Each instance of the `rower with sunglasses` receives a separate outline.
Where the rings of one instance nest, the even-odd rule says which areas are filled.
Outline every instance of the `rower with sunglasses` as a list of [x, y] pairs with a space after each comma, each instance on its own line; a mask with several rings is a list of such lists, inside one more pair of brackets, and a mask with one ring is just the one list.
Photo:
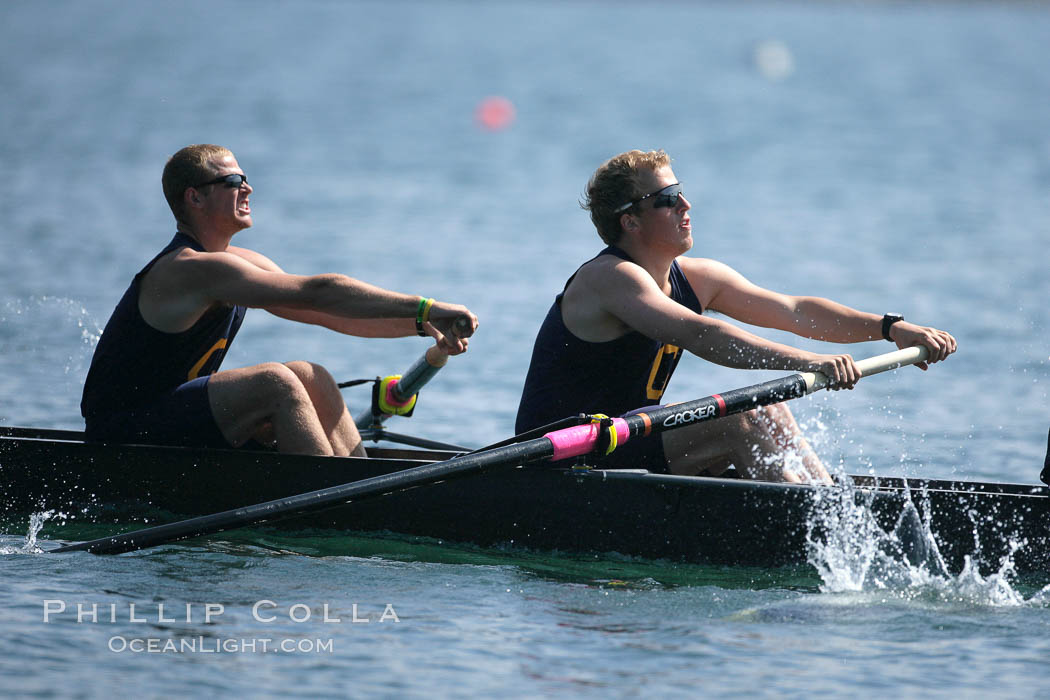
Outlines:
[[[554, 301], [538, 333], [517, 416], [516, 429], [521, 434], [578, 413], [615, 416], [658, 403], [684, 350], [726, 367], [820, 372], [831, 378], [833, 388], [852, 388], [861, 376], [849, 354], [817, 354], [766, 340], [727, 322], [703, 314], [714, 310], [743, 323], [789, 331], [805, 337], [840, 343], [860, 342], [884, 338], [902, 347], [924, 344], [930, 351], [929, 363], [942, 360], [957, 349], [954, 337], [942, 331], [907, 323], [899, 315], [863, 313], [826, 299], [784, 295], [758, 287], [727, 266], [713, 260], [683, 256], [693, 245], [690, 208], [664, 151], [631, 151], [616, 156], [599, 167], [588, 183], [584, 205], [607, 247], [577, 270]], [[606, 468], [642, 468], [661, 473], [719, 475], [732, 464], [741, 476], [774, 481], [830, 482], [827, 470], [809, 446], [786, 404], [778, 404], [714, 421], [698, 423], [645, 440], [631, 440], [595, 462]]]
[[333, 378], [322, 366], [307, 362], [270, 363], [221, 371], [219, 367], [249, 307], [262, 308], [282, 318], [323, 326], [345, 334], [368, 337], [433, 336], [440, 351], [448, 355], [465, 352], [478, 319], [464, 306], [393, 292], [338, 274], [307, 276], [286, 274], [273, 261], [254, 251], [230, 245], [233, 235], [252, 225], [249, 197], [254, 191], [232, 153], [219, 145], [193, 145], [179, 150], [165, 165], [162, 180], [164, 193], [178, 225], [174, 238], [135, 277], [108, 322], [96, 348], [84, 388], [82, 407], [88, 438], [95, 441], [219, 447], [271, 446], [283, 452], [326, 455], [364, 455], [361, 439]]

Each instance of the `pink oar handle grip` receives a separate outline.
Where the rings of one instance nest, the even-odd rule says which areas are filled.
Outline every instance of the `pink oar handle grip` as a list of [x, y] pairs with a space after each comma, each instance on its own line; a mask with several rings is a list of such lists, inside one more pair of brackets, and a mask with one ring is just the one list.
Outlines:
[[[598, 440], [600, 431], [600, 425], [596, 423], [590, 423], [547, 433], [544, 437], [548, 438], [552, 443], [554, 451], [551, 461], [556, 461], [587, 454], [593, 450]], [[626, 442], [629, 437], [629, 428], [626, 421], [621, 418], [613, 418], [613, 426], [616, 431], [618, 445]]]
[[398, 398], [396, 390], [399, 381], [398, 379], [394, 379], [385, 384], [385, 402], [391, 406], [398, 407], [408, 406], [407, 405], [412, 402], [414, 395], [408, 397], [403, 399]]

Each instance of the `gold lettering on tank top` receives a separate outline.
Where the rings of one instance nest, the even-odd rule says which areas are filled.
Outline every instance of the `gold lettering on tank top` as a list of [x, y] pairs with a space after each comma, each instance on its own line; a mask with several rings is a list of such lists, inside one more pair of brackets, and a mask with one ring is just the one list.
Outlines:
[[188, 380], [192, 380], [197, 378], [201, 369], [214, 353], [225, 348], [227, 344], [227, 338], [222, 338], [215, 343], [193, 366], [188, 373]]
[[664, 344], [654, 359], [646, 388], [647, 398], [654, 401], [659, 401], [662, 397], [668, 383], [677, 359], [682, 351], [679, 347], [669, 344]]

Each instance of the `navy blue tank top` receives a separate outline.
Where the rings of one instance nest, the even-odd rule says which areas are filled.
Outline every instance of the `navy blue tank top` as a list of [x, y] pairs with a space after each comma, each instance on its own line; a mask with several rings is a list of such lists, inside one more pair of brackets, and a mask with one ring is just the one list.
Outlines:
[[[556, 298], [539, 330], [516, 419], [516, 432], [520, 433], [580, 413], [600, 413], [617, 416], [634, 409], [659, 403], [682, 353], [680, 348], [654, 340], [634, 330], [614, 340], [596, 343], [581, 340], [567, 329], [562, 319], [561, 304], [565, 289]], [[697, 313], [702, 313], [702, 307], [678, 263], [674, 260], [670, 271], [671, 299]], [[608, 246], [595, 257], [610, 254], [631, 262], [629, 255], [618, 247]], [[565, 290], [575, 277], [575, 272], [566, 283]]]
[[195, 239], [178, 232], [170, 243], [136, 275], [111, 316], [96, 347], [85, 384], [81, 407], [82, 414], [86, 419], [145, 406], [184, 383], [217, 371], [243, 320], [247, 308], [238, 306], [214, 305], [190, 328], [180, 333], [166, 333], [152, 327], [142, 318], [138, 303], [142, 278], [159, 258], [178, 248], [187, 247], [203, 252], [203, 248]]

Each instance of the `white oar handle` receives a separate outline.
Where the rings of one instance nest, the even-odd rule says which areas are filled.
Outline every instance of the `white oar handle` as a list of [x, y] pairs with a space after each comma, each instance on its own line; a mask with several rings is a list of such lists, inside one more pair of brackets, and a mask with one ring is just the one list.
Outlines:
[[444, 352], [435, 344], [428, 348], [423, 357], [426, 364], [433, 368], [439, 369], [445, 366], [449, 358], [448, 354]]
[[[902, 366], [920, 363], [926, 360], [928, 356], [928, 349], [923, 346], [916, 346], [856, 361], [856, 365], [864, 377], [896, 369]], [[807, 393], [824, 388], [831, 382], [826, 376], [818, 372], [807, 372], [802, 374], [807, 386]]]
[[[393, 387], [394, 398], [400, 401], [408, 400], [422, 388], [448, 362], [448, 355], [434, 345], [415, 361], [396, 383]], [[383, 412], [376, 413], [371, 406], [353, 418], [359, 429], [370, 428], [385, 421], [389, 416]]]

